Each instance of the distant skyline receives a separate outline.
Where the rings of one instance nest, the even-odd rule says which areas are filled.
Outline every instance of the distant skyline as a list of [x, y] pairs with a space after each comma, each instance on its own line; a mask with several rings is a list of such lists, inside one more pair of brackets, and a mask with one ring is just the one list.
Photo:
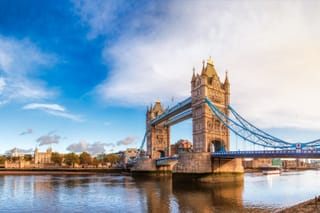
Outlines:
[[[200, 73], [203, 61], [211, 56], [219, 76], [223, 80], [227, 69], [231, 86], [231, 104], [243, 117], [272, 134], [289, 141], [305, 141], [320, 138], [320, 101], [318, 97], [320, 77], [320, 27], [320, 1], [149, 1], [145, 0], [137, 1], [111, 0], [79, 1], [1, 0], [0, 8], [0, 155], [16, 147], [23, 150], [30, 150], [36, 147], [43, 151], [51, 145], [54, 151], [64, 152], [78, 152], [87, 151], [93, 154], [123, 150], [129, 147], [139, 147], [145, 131], [145, 109], [159, 97], [164, 107], [170, 106], [190, 96], [190, 84], [193, 66]], [[172, 127], [171, 144], [182, 138], [192, 141], [191, 119]], [[235, 137], [230, 147], [235, 148]]]

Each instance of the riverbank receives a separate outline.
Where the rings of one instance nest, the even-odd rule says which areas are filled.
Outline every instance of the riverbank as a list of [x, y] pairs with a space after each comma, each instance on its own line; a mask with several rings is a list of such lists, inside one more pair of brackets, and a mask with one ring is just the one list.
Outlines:
[[305, 213], [320, 213], [320, 196], [314, 198], [303, 202], [287, 208], [283, 209], [280, 210], [275, 213], [290, 213], [294, 212]]
[[56, 168], [29, 168], [27, 169], [0, 169], [0, 175], [33, 175], [54, 174], [52, 175], [59, 174], [94, 174], [98, 173], [103, 174], [103, 173], [110, 174], [121, 174], [124, 170], [120, 168], [113, 168], [109, 169], [103, 168]]

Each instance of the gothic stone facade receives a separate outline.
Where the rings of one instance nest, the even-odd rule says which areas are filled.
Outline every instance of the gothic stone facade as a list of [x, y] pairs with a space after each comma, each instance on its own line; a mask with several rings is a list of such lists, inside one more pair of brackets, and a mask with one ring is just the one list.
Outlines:
[[[206, 96], [223, 112], [227, 115], [229, 115], [228, 105], [230, 101], [230, 86], [227, 74], [224, 83], [221, 82], [217, 74], [213, 63], [211, 59], [208, 59], [206, 66], [204, 62], [201, 74], [196, 74], [193, 72], [191, 83], [191, 92], [192, 102], [191, 106], [192, 110], [193, 140], [193, 152], [212, 152], [225, 150], [229, 151], [229, 144], [230, 136], [228, 128], [225, 127], [213, 113], [205, 101]], [[159, 100], [155, 104], [147, 109], [146, 117], [147, 137], [147, 155], [154, 159], [166, 156], [170, 156], [170, 126], [166, 126], [163, 122], [154, 126], [151, 125], [151, 120], [162, 114], [163, 109]]]
[[213, 62], [209, 59], [206, 65], [203, 63], [201, 75], [193, 73], [191, 84], [192, 108], [193, 139], [193, 150], [196, 152], [212, 152], [216, 151], [229, 150], [229, 144], [230, 136], [229, 129], [225, 127], [213, 113], [209, 107], [205, 102], [205, 98], [208, 97], [219, 109], [221, 111], [227, 115], [229, 115], [228, 106], [230, 102], [230, 86], [227, 74], [224, 83], [221, 82], [216, 72]]

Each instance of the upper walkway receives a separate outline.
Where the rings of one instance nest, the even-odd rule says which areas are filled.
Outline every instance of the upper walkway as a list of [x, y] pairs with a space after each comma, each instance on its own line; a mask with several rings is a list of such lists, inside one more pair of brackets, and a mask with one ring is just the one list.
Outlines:
[[192, 108], [191, 107], [192, 98], [190, 97], [186, 99], [172, 107], [159, 116], [152, 120], [151, 123], [152, 125], [156, 125], [171, 118], [173, 119], [169, 120], [170, 124], [173, 124], [179, 121], [180, 122], [185, 119], [187, 119], [191, 117], [192, 115], [192, 111], [188, 109]]

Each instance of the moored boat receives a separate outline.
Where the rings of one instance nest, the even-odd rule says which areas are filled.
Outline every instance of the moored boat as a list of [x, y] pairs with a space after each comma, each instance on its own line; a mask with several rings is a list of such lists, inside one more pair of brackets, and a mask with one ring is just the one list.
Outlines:
[[270, 175], [277, 174], [281, 174], [281, 170], [280, 169], [276, 169], [274, 170], [263, 170], [262, 173], [264, 175]]

